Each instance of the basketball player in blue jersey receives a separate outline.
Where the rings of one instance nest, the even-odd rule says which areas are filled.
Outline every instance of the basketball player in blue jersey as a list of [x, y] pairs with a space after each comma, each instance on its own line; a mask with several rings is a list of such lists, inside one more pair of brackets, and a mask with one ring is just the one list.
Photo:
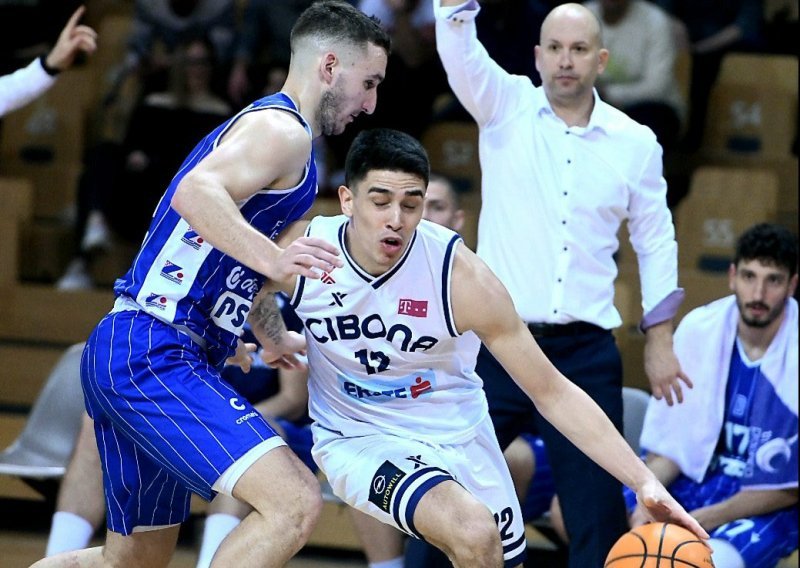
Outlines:
[[[252, 506], [254, 511], [225, 539], [214, 557], [213, 566], [282, 566], [302, 547], [314, 526], [322, 504], [317, 480], [252, 406], [221, 380], [219, 368], [234, 352], [246, 318], [260, 331], [281, 320], [279, 313], [250, 309], [265, 277], [284, 280], [296, 274], [313, 281], [317, 269], [329, 271], [341, 265], [336, 247], [316, 238], [302, 238], [283, 248], [271, 241], [281, 229], [308, 211], [317, 192], [312, 138], [339, 133], [360, 114], [375, 111], [377, 86], [383, 80], [391, 41], [376, 21], [340, 0], [325, 0], [313, 4], [299, 17], [291, 33], [291, 62], [282, 91], [254, 102], [201, 140], [180, 168], [155, 211], [152, 223], [129, 272], [115, 283], [115, 308], [97, 325], [85, 348], [81, 371], [87, 408], [93, 420], [103, 468], [108, 530], [105, 547], [59, 555], [41, 562], [41, 566], [76, 565], [166, 566], [175, 547], [179, 526], [188, 516], [191, 491], [209, 500], [219, 491]], [[292, 366], [294, 351], [303, 346], [302, 335], [257, 336], [262, 345], [278, 339], [272, 350], [274, 365]]]
[[[490, 420], [481, 381], [473, 370], [482, 340], [537, 405], [541, 413], [595, 461], [635, 490], [649, 516], [682, 524], [704, 539], [709, 536], [669, 494], [626, 443], [598, 406], [551, 365], [516, 313], [506, 290], [480, 259], [452, 231], [421, 219], [430, 168], [425, 150], [414, 138], [394, 130], [366, 130], [356, 137], [345, 163], [346, 185], [338, 189], [344, 216], [320, 217], [293, 225], [278, 241], [282, 247], [303, 236], [333, 241], [342, 249], [343, 265], [312, 279], [300, 274], [268, 285], [291, 294], [291, 303], [304, 325], [309, 357], [309, 412], [314, 422], [312, 455], [329, 480], [335, 493], [350, 505], [415, 537], [423, 538], [445, 551], [457, 567], [520, 566], [525, 556], [525, 536], [518, 501]], [[276, 310], [266, 288], [258, 295], [254, 309], [269, 312]], [[269, 335], [281, 333], [279, 326], [262, 332]]]
[[[798, 307], [793, 295], [797, 286], [798, 240], [788, 229], [773, 224], [759, 224], [749, 229], [739, 238], [729, 273], [730, 287], [734, 294], [693, 310], [680, 322], [675, 335], [675, 351], [683, 367], [695, 379], [695, 387], [687, 394], [683, 405], [671, 406], [651, 398], [642, 430], [641, 445], [646, 451], [647, 464], [682, 505], [691, 511], [710, 534], [714, 565], [720, 568], [773, 568], [798, 546]], [[641, 509], [637, 505], [631, 516], [632, 527], [645, 522]], [[636, 505], [627, 493], [628, 506]]]

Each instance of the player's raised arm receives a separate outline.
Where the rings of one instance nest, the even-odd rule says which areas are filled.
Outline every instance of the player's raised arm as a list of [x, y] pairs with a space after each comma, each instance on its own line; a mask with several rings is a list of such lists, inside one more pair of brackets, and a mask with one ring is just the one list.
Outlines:
[[459, 331], [473, 330], [497, 359], [532, 400], [541, 414], [582, 451], [619, 480], [636, 491], [639, 499], [654, 519], [678, 523], [688, 528], [702, 538], [707, 539], [708, 535], [702, 528], [669, 494], [654, 475], [636, 455], [603, 412], [587, 394], [564, 377], [547, 359], [517, 314], [508, 292], [481, 259], [465, 246], [459, 246], [455, 257], [451, 292], [456, 326]]

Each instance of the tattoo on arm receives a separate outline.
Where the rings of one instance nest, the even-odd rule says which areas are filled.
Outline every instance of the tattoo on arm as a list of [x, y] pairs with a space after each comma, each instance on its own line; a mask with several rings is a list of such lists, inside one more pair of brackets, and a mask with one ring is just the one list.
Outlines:
[[280, 344], [287, 330], [275, 298], [275, 294], [267, 294], [254, 304], [251, 310], [249, 318], [253, 327], [263, 330], [269, 340], [276, 345]]

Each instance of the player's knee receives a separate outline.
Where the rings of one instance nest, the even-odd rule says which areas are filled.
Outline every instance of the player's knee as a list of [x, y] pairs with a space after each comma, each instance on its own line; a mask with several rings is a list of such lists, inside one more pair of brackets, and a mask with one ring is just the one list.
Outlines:
[[449, 545], [451, 558], [457, 566], [491, 567], [502, 566], [503, 562], [502, 544], [497, 526], [490, 512], [482, 504], [477, 504], [462, 521], [458, 522], [452, 533], [452, 539]]

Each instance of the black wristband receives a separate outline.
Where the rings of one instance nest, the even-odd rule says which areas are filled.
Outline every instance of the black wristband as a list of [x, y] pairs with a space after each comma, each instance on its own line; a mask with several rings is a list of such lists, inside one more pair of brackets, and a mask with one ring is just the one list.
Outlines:
[[42, 55], [39, 59], [42, 67], [47, 74], [51, 76], [55, 76], [59, 74], [61, 70], [56, 68], [50, 67], [46, 62], [46, 56]]

